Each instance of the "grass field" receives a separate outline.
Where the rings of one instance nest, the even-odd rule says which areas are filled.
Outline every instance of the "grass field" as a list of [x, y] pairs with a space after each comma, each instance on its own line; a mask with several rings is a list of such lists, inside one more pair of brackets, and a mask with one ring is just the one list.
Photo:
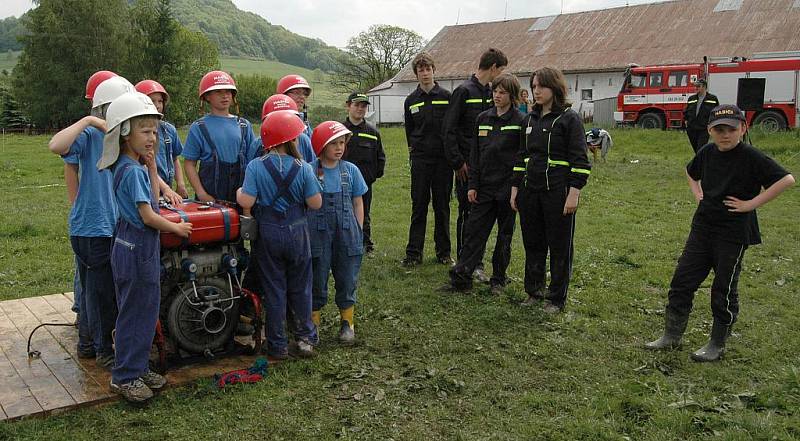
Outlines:
[[0, 53], [0, 71], [6, 70], [10, 74], [14, 67], [17, 63], [21, 51], [13, 51], [11, 52], [6, 52]]
[[[208, 381], [164, 393], [143, 410], [120, 403], [47, 418], [0, 424], [0, 439], [96, 439], [112, 433], [121, 439], [261, 439], [284, 440], [306, 439], [603, 440], [787, 440], [800, 438], [800, 343], [797, 266], [800, 261], [800, 229], [797, 225], [800, 192], [796, 186], [759, 211], [764, 244], [748, 250], [740, 283], [742, 311], [724, 361], [713, 364], [691, 363], [687, 354], [705, 343], [710, 325], [708, 281], [699, 292], [682, 351], [649, 353], [638, 347], [662, 331], [663, 308], [670, 277], [687, 233], [694, 204], [682, 171], [691, 151], [685, 136], [679, 132], [612, 130], [616, 144], [606, 163], [596, 164], [578, 210], [574, 271], [566, 313], [555, 316], [520, 307], [524, 258], [518, 231], [510, 271], [515, 280], [502, 296], [492, 297], [484, 287], [464, 296], [445, 296], [434, 290], [447, 280], [447, 268], [435, 263], [430, 229], [424, 265], [410, 271], [401, 267], [410, 213], [408, 164], [402, 129], [383, 130], [388, 159], [387, 175], [375, 185], [373, 220], [378, 252], [364, 260], [356, 316], [357, 346], [347, 349], [333, 343], [339, 322], [331, 304], [323, 312], [322, 345], [316, 358], [273, 366], [267, 379], [258, 384], [216, 391]], [[5, 189], [0, 225], [0, 300], [70, 290], [72, 261], [65, 223], [67, 209], [61, 161], [46, 151], [47, 138], [11, 136], [0, 145], [0, 183]], [[755, 138], [753, 142], [796, 174], [800, 166], [800, 137], [798, 132]]]

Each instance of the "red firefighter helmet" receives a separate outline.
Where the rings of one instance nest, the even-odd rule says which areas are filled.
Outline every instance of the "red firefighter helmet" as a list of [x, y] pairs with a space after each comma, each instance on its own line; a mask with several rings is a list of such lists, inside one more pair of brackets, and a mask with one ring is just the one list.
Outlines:
[[260, 132], [263, 145], [266, 151], [276, 146], [297, 138], [305, 129], [305, 125], [295, 112], [290, 110], [277, 110], [268, 114], [263, 121]]
[[143, 80], [135, 85], [135, 90], [148, 96], [154, 93], [163, 93], [165, 105], [169, 100], [169, 95], [163, 86], [159, 82], [152, 80]]
[[289, 91], [293, 89], [302, 88], [308, 90], [308, 95], [310, 95], [312, 90], [309, 84], [306, 79], [299, 75], [294, 74], [290, 74], [285, 76], [278, 81], [276, 93], [281, 94], [285, 94]]
[[225, 90], [223, 89], [232, 90], [234, 96], [237, 90], [234, 79], [227, 73], [223, 71], [211, 71], [204, 75], [200, 82], [198, 91], [201, 98], [207, 92], [215, 90]]
[[281, 110], [288, 110], [296, 112], [298, 111], [297, 103], [285, 94], [276, 94], [269, 97], [263, 104], [261, 118], [262, 120], [270, 113]]
[[325, 146], [336, 138], [343, 136], [353, 134], [342, 123], [334, 121], [326, 121], [319, 124], [313, 131], [311, 140], [313, 149], [316, 155], [320, 156]]
[[108, 79], [112, 77], [119, 76], [115, 73], [110, 71], [105, 70], [101, 70], [96, 72], [90, 76], [88, 80], [86, 85], [86, 89], [85, 98], [91, 101], [93, 99], [95, 91], [99, 84]]

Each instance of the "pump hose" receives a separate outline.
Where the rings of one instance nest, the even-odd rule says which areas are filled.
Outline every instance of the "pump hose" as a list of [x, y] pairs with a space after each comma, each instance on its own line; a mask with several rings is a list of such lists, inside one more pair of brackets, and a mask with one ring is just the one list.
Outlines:
[[40, 328], [47, 326], [64, 326], [77, 327], [77, 323], [42, 323], [34, 328], [31, 332], [28, 338], [27, 343], [27, 352], [28, 358], [40, 358], [41, 352], [37, 350], [31, 350], [31, 344], [32, 338], [35, 332]]

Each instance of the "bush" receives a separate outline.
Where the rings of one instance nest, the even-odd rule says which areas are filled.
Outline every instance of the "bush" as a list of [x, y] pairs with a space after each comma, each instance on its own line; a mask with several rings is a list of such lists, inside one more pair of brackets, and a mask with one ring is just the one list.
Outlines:
[[260, 122], [262, 107], [264, 102], [269, 96], [273, 95], [277, 85], [277, 81], [273, 78], [259, 74], [254, 74], [250, 75], [234, 75], [237, 87], [237, 100], [239, 104], [239, 109], [240, 115], [248, 119], [252, 122]]

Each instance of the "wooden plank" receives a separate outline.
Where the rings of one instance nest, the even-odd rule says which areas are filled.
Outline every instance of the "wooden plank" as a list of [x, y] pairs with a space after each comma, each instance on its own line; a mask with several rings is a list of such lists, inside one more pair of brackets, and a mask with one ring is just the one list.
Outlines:
[[74, 303], [74, 293], [72, 292], [66, 292], [61, 294], [64, 297], [70, 302], [70, 304]]
[[[76, 337], [77, 331], [75, 327], [45, 327], [45, 329], [59, 346], [60, 351], [54, 347], [40, 348], [42, 358], [64, 387], [78, 403], [82, 402], [91, 401], [111, 395], [107, 383], [101, 384], [78, 364], [78, 358], [75, 353], [76, 347]], [[35, 317], [42, 322], [60, 322], [61, 315], [56, 311], [42, 298], [33, 297], [22, 299], [22, 301]], [[72, 352], [67, 351], [63, 345], [65, 341]], [[36, 332], [43, 332], [43, 329]]]
[[[67, 303], [63, 295], [59, 295], [35, 297], [40, 300], [48, 307], [52, 310], [52, 314], [48, 317], [47, 322], [73, 323], [77, 315], [70, 310], [60, 311], [58, 307], [54, 306], [54, 303], [60, 307]], [[79, 363], [81, 362], [77, 355], [78, 333], [75, 327], [53, 327], [49, 329], [56, 338], [61, 346]], [[61, 304], [57, 298], [64, 300]], [[55, 301], [50, 300], [55, 297]], [[41, 307], [44, 308], [43, 304]]]
[[[2, 405], [4, 418], [14, 418], [42, 412], [42, 408], [36, 400], [5, 354], [4, 351], [0, 350], [0, 405]], [[4, 344], [0, 347], [5, 348], [9, 347], [6, 341], [2, 340]]]
[[52, 294], [54, 295], [41, 296], [46, 301], [57, 311], [66, 319], [74, 321], [77, 315], [71, 310], [72, 305], [72, 301], [62, 294]]
[[[6, 354], [14, 367], [44, 411], [75, 405], [76, 401], [62, 385], [43, 359], [29, 359], [26, 350], [27, 337], [30, 332], [39, 322], [19, 299], [0, 303], [0, 307], [5, 315], [0, 320], [10, 321], [18, 331], [19, 336], [11, 342]], [[49, 334], [37, 332], [33, 340], [36, 346], [45, 351], [62, 349]]]

